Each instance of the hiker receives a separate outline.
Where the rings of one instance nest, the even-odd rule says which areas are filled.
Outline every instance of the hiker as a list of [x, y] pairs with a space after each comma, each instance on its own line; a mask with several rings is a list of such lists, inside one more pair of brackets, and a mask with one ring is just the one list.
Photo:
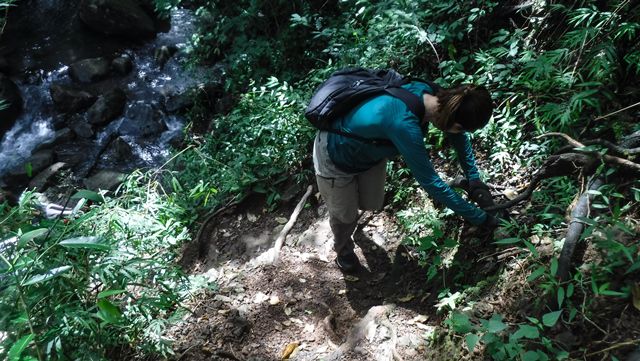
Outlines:
[[[415, 178], [431, 197], [449, 208], [469, 222], [491, 231], [497, 227], [498, 219], [463, 199], [440, 178], [432, 166], [424, 140], [429, 123], [446, 134], [450, 143], [454, 148], [469, 184], [469, 191], [484, 189], [488, 192], [488, 188], [480, 179], [467, 133], [485, 127], [491, 116], [493, 105], [489, 92], [484, 87], [467, 84], [447, 89], [430, 82], [413, 81], [401, 86], [422, 99], [424, 106], [424, 117], [420, 120], [403, 100], [388, 94], [377, 95], [362, 102], [334, 121], [331, 131], [319, 130], [314, 141], [313, 160], [319, 190], [328, 207], [331, 228], [334, 236], [334, 249], [337, 254], [336, 262], [339, 268], [346, 272], [353, 272], [360, 268], [360, 263], [355, 253], [352, 235], [357, 225], [358, 210], [380, 210], [383, 205], [387, 158], [401, 154]], [[479, 205], [485, 207], [493, 204], [492, 198]], [[380, 140], [377, 142], [367, 142], [362, 138]]]

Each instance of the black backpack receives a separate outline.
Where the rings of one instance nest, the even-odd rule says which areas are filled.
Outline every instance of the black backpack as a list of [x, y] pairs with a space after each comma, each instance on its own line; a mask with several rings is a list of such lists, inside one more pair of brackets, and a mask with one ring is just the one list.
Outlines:
[[425, 111], [422, 99], [401, 86], [411, 81], [394, 70], [376, 70], [361, 68], [349, 68], [335, 72], [324, 82], [317, 89], [311, 99], [305, 111], [305, 116], [314, 127], [370, 143], [390, 143], [386, 140], [370, 139], [332, 129], [332, 122], [340, 116], [345, 114], [366, 99], [386, 93], [402, 100], [407, 106], [419, 119], [423, 119]]

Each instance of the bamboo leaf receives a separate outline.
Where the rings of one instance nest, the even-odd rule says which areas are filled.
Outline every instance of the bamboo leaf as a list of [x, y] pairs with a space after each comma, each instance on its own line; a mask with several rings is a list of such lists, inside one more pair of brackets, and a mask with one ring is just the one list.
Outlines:
[[99, 309], [98, 316], [103, 320], [108, 323], [114, 324], [119, 322], [122, 314], [118, 307], [113, 304], [109, 301], [103, 298], [97, 301], [97, 305]]
[[59, 244], [67, 248], [73, 248], [90, 249], [102, 251], [107, 251], [111, 249], [111, 246], [107, 244], [101, 243], [101, 238], [93, 236], [91, 237], [80, 237], [67, 239], [60, 242]]
[[34, 334], [29, 334], [24, 336], [14, 343], [12, 347], [11, 347], [7, 356], [8, 361], [19, 361], [23, 352], [24, 352], [35, 336]]
[[35, 284], [47, 281], [56, 277], [66, 272], [72, 268], [71, 266], [62, 266], [50, 270], [43, 274], [36, 275], [32, 277], [28, 280], [21, 285], [23, 286], [33, 285]]
[[18, 247], [22, 247], [27, 243], [35, 239], [40, 238], [47, 234], [49, 230], [48, 228], [40, 228], [25, 233], [21, 236], [18, 242]]
[[93, 201], [97, 203], [101, 203], [105, 201], [103, 196], [100, 194], [96, 192], [84, 189], [82, 189], [77, 192], [70, 198], [75, 199], [83, 199], [81, 198], [87, 199]]

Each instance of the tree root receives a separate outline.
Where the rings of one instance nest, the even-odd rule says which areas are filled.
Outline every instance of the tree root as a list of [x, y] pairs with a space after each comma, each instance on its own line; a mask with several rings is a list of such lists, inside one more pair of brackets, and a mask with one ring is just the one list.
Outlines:
[[561, 281], [567, 281], [569, 278], [569, 272], [572, 259], [576, 244], [582, 233], [585, 227], [580, 218], [587, 217], [590, 211], [590, 200], [592, 199], [593, 195], [588, 192], [591, 190], [596, 190], [602, 186], [604, 182], [602, 178], [598, 177], [589, 181], [585, 192], [580, 196], [571, 213], [571, 218], [565, 237], [564, 243], [558, 262], [558, 268], [557, 275]]
[[313, 187], [309, 185], [306, 192], [301, 199], [292, 213], [292, 214], [277, 238], [273, 247], [266, 251], [256, 258], [256, 262], [263, 264], [274, 264], [278, 261], [279, 257], [280, 251], [283, 245], [287, 235], [295, 223], [305, 204], [307, 199], [312, 192]]
[[522, 201], [530, 198], [540, 181], [546, 178], [571, 175], [579, 171], [584, 175], [592, 174], [599, 161], [612, 165], [618, 166], [625, 170], [637, 175], [640, 175], [640, 164], [624, 158], [600, 153], [583, 149], [588, 144], [592, 145], [595, 144], [602, 145], [618, 154], [625, 156], [631, 156], [636, 154], [640, 154], [640, 148], [627, 148], [619, 146], [607, 141], [599, 139], [587, 141], [583, 143], [576, 140], [566, 134], [557, 132], [551, 132], [536, 137], [536, 139], [553, 136], [558, 136], [564, 138], [573, 148], [571, 153], [566, 153], [550, 156], [540, 169], [534, 176], [532, 180], [523, 193], [511, 200], [485, 209], [487, 211], [494, 211], [509, 208]]
[[[390, 304], [388, 305], [384, 305], [371, 307], [363, 319], [358, 322], [351, 330], [345, 342], [341, 344], [339, 348], [329, 355], [327, 356], [326, 361], [335, 361], [342, 360], [345, 353], [354, 349], [366, 335], [367, 330], [373, 325], [377, 324], [381, 324], [395, 306]], [[395, 341], [394, 344], [394, 353], [397, 354], [395, 350]], [[392, 330], [392, 334], [395, 334], [395, 330]]]

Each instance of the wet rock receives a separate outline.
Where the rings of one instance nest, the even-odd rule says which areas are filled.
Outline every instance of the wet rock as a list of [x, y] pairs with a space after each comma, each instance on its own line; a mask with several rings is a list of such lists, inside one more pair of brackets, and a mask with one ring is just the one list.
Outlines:
[[99, 125], [103, 125], [108, 123], [122, 114], [126, 103], [126, 94], [120, 89], [115, 89], [99, 97], [93, 105], [89, 109], [87, 113], [87, 119], [90, 124]]
[[85, 91], [73, 87], [56, 84], [50, 86], [50, 93], [56, 107], [63, 112], [77, 112], [87, 108], [95, 102], [96, 97]]
[[168, 45], [163, 45], [157, 48], [156, 47], [154, 54], [154, 58], [160, 69], [162, 69], [166, 63], [178, 50], [176, 46], [172, 45], [166, 46]]
[[136, 137], [143, 137], [158, 134], [167, 129], [167, 127], [163, 119], [164, 115], [155, 105], [139, 102], [129, 106], [126, 113], [126, 119], [123, 121], [118, 130], [120, 135], [128, 135]]
[[129, 159], [133, 156], [133, 150], [130, 144], [125, 140], [121, 137], [119, 137], [114, 140], [112, 145], [115, 151], [115, 157], [120, 160], [124, 160]]
[[0, 56], [0, 72], [5, 73], [9, 73], [10, 71], [10, 65], [8, 61], [4, 56]]
[[5, 104], [9, 106], [0, 110], [0, 136], [7, 130], [11, 128], [22, 111], [23, 104], [20, 92], [16, 84], [11, 79], [0, 73], [0, 99], [4, 99]]
[[80, 164], [85, 161], [91, 149], [95, 146], [93, 142], [83, 139], [78, 139], [76, 141], [59, 145], [54, 151], [58, 161], [67, 163], [70, 167], [74, 167]]
[[121, 56], [114, 59], [111, 64], [112, 69], [117, 73], [121, 75], [126, 75], [132, 71], [133, 67], [133, 62], [130, 56], [126, 54], [121, 55]]
[[51, 165], [42, 171], [28, 183], [30, 189], [36, 188], [36, 191], [41, 191], [50, 185], [55, 176], [62, 170], [68, 167], [67, 163], [62, 162], [58, 162]]
[[88, 139], [94, 137], [94, 132], [91, 126], [87, 121], [85, 117], [81, 115], [73, 116], [69, 124], [69, 128], [79, 137]]
[[80, 3], [79, 10], [79, 14], [80, 18], [88, 27], [97, 32], [107, 35], [125, 35], [130, 38], [141, 39], [149, 38], [154, 36], [156, 31], [153, 19], [149, 16], [137, 2], [128, 0], [84, 0]]
[[23, 178], [27, 178], [32, 176], [38, 173], [47, 167], [52, 164], [55, 158], [52, 150], [45, 149], [36, 152], [31, 155], [23, 165], [16, 167], [9, 172], [10, 176], [14, 177]]
[[204, 84], [200, 84], [195, 87], [179, 91], [172, 92], [165, 95], [164, 106], [168, 113], [177, 113], [193, 106], [194, 104], [199, 103], [204, 104], [211, 107], [215, 107], [224, 93], [224, 88], [222, 82], [212, 82]]
[[45, 149], [50, 149], [62, 143], [69, 142], [75, 138], [75, 134], [71, 129], [67, 128], [63, 128], [56, 131], [53, 137], [37, 146], [34, 150], [34, 152]]
[[72, 79], [81, 83], [91, 83], [103, 79], [109, 74], [110, 68], [110, 63], [106, 58], [101, 57], [97, 58], [92, 58], [81, 60], [70, 65], [69, 69], [69, 73]]
[[126, 174], [111, 170], [102, 170], [96, 174], [84, 180], [84, 184], [88, 189], [96, 191], [103, 190], [113, 190], [123, 181], [126, 176]]

